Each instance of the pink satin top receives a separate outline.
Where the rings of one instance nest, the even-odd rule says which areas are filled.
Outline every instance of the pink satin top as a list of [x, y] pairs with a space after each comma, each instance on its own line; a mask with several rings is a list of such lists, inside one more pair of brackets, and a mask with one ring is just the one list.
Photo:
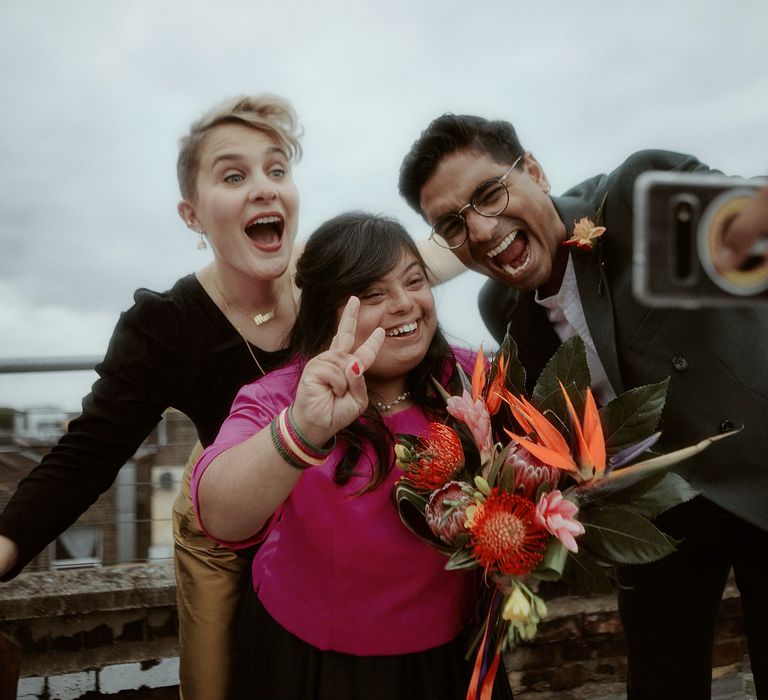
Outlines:
[[[390, 655], [420, 651], [449, 642], [467, 624], [474, 600], [477, 579], [474, 572], [444, 571], [447, 557], [421, 541], [402, 524], [392, 499], [392, 490], [400, 471], [394, 467], [381, 487], [359, 496], [357, 492], [368, 483], [373, 452], [368, 446], [357, 466], [359, 474], [343, 487], [333, 483], [334, 470], [344, 450], [340, 443], [323, 465], [307, 469], [259, 538], [264, 541], [254, 558], [252, 568], [253, 586], [266, 610], [285, 629], [319, 649], [361, 655]], [[192, 475], [192, 496], [204, 531], [204, 521], [198, 506], [197, 494], [200, 478], [213, 458], [264, 428], [293, 399], [300, 368], [294, 364], [280, 369], [243, 388], [235, 399], [230, 417], [225, 421], [215, 442], [202, 455]], [[429, 422], [419, 407], [412, 407], [383, 418], [392, 433], [420, 433]], [[469, 352], [453, 349], [464, 366], [469, 366]], [[246, 547], [254, 541], [227, 545], [233, 548]]]

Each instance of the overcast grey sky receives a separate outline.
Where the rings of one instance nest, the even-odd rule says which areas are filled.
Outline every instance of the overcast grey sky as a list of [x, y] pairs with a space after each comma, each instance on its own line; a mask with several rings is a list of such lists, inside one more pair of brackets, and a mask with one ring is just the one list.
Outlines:
[[[400, 201], [395, 184], [400, 160], [427, 121], [448, 110], [512, 120], [522, 140], [545, 167], [556, 194], [590, 175], [612, 169], [634, 150], [651, 146], [688, 152], [728, 173], [748, 176], [768, 173], [768, 3], [763, 0], [645, 0], [641, 3], [592, 0], [525, 3], [513, 0], [352, 2], [139, 0], [118, 3], [101, 0], [3, 0], [0, 10], [0, 357], [103, 354], [119, 311], [130, 305], [136, 287], [167, 289], [177, 278], [202, 266], [209, 259], [176, 215], [176, 143], [191, 121], [219, 99], [239, 93], [273, 91], [291, 99], [305, 128], [305, 156], [294, 172], [303, 197], [300, 236], [307, 236], [321, 221], [345, 209], [360, 208], [395, 215], [419, 238], [428, 236], [427, 226]], [[91, 373], [0, 376], [0, 405], [24, 406], [54, 403], [75, 409], [95, 376]], [[448, 331], [475, 344], [490, 338], [478, 318], [474, 301], [481, 278], [470, 272], [437, 291], [441, 318]]]

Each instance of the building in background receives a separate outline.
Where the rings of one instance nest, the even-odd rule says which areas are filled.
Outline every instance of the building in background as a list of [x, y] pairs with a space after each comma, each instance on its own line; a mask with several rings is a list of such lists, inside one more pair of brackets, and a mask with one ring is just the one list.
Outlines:
[[[181, 412], [169, 410], [153, 432], [120, 471], [113, 485], [64, 533], [53, 542], [27, 566], [26, 571], [42, 571], [171, 558], [173, 550], [171, 518], [173, 502], [179, 489], [185, 464], [196, 437], [194, 426]], [[64, 432], [69, 421], [76, 416], [51, 407], [37, 407], [24, 410], [0, 409], [0, 509], [4, 508], [20, 482], [55, 444]]]

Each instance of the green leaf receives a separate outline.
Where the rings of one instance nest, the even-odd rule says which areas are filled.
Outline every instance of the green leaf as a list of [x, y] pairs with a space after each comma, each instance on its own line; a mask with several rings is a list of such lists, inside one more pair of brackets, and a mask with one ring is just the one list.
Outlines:
[[494, 377], [498, 367], [497, 359], [502, 355], [507, 355], [507, 364], [506, 381], [507, 388], [513, 388], [520, 394], [525, 394], [526, 372], [518, 357], [518, 353], [517, 346], [514, 340], [507, 330], [507, 332], [499, 348], [494, 357], [494, 361], [491, 368], [490, 379]]
[[586, 520], [587, 514], [582, 512], [582, 521], [586, 529], [586, 533], [579, 538], [579, 546], [587, 549], [598, 561], [621, 564], [642, 564], [658, 560], [676, 551], [673, 541], [646, 518], [631, 511], [617, 507], [604, 507], [589, 510], [589, 520]]
[[500, 471], [504, 465], [509, 452], [514, 445], [514, 442], [510, 441], [503, 449], [497, 452], [495, 449], [492, 457], [490, 469], [488, 470], [487, 477], [487, 481], [492, 488], [496, 486]]
[[471, 539], [469, 533], [465, 532], [461, 532], [456, 535], [454, 542], [454, 549], [461, 549], [469, 546]]
[[418, 436], [412, 434], [404, 433], [396, 433], [396, 442], [402, 444], [408, 448], [412, 450], [418, 442]]
[[[624, 489], [647, 478], [651, 473], [666, 470], [671, 466], [684, 460], [704, 450], [717, 441], [728, 438], [741, 431], [737, 430], [724, 434], [713, 436], [690, 446], [637, 463], [633, 465], [614, 470], [606, 476], [578, 487], [575, 491], [595, 490], [595, 494], [590, 499], [600, 495], [598, 491], [608, 492]], [[582, 496], [577, 496], [580, 500]]]
[[466, 570], [478, 567], [478, 563], [470, 549], [459, 549], [452, 553], [445, 567], [446, 570]]
[[456, 362], [455, 365], [457, 372], [457, 374], [461, 382], [462, 390], [470, 394], [472, 393], [471, 380], [467, 374], [463, 367], [460, 363]]
[[674, 473], [655, 472], [647, 480], [639, 482], [619, 491], [610, 494], [605, 498], [600, 503], [618, 506], [647, 518], [654, 518], [667, 510], [696, 496], [700, 492], [695, 489], [682, 477]]
[[561, 578], [568, 558], [569, 552], [563, 544], [557, 538], [551, 538], [547, 544], [542, 562], [532, 573], [533, 577], [545, 581], [556, 581]]
[[569, 395], [578, 414], [583, 413], [584, 395], [591, 382], [584, 344], [579, 336], [575, 335], [561, 344], [557, 351], [547, 364], [538, 379], [531, 400], [532, 404], [543, 413], [548, 410], [553, 411], [564, 425], [568, 425], [566, 404], [560, 387], [560, 383], [569, 390]]
[[407, 528], [428, 545], [447, 554], [452, 553], [453, 549], [433, 534], [424, 517], [424, 513], [428, 498], [403, 481], [397, 483], [393, 491], [393, 496], [401, 521]]
[[588, 512], [588, 508], [605, 506], [624, 505], [630, 501], [639, 497], [662, 481], [666, 472], [661, 470], [646, 473], [639, 478], [624, 482], [620, 480], [609, 481], [604, 479], [578, 484], [566, 490], [565, 494], [575, 498], [582, 512]]
[[621, 394], [600, 410], [600, 417], [606, 444], [606, 451], [609, 456], [617, 453], [629, 446], [653, 434], [656, 429], [665, 401], [669, 378], [659, 383], [638, 387]]
[[400, 504], [401, 501], [408, 501], [419, 510], [422, 516], [428, 501], [428, 496], [416, 489], [410, 484], [404, 481], [398, 481], [394, 487], [393, 494], [396, 504]]
[[496, 485], [500, 492], [511, 492], [514, 490], [515, 480], [515, 470], [514, 465], [510, 464], [503, 467], [496, 481]]
[[575, 553], [570, 553], [561, 580], [573, 594], [611, 594], [618, 588], [613, 575], [613, 568], [604, 566], [598, 563], [596, 559], [580, 546], [579, 551]]
[[442, 397], [446, 403], [451, 396], [451, 395], [442, 385], [435, 377], [431, 376], [430, 378], [438, 394]]

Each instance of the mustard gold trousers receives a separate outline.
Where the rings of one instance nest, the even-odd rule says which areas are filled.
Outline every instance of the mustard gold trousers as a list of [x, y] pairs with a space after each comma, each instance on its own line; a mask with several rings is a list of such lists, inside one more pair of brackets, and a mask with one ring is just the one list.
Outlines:
[[190, 480], [192, 469], [202, 450], [198, 442], [187, 461], [180, 491], [173, 508], [173, 524], [179, 629], [180, 663], [180, 697], [184, 700], [226, 700], [228, 696], [234, 645], [234, 620], [246, 577], [250, 577], [250, 562], [231, 551], [210, 541], [200, 529], [190, 495]]

